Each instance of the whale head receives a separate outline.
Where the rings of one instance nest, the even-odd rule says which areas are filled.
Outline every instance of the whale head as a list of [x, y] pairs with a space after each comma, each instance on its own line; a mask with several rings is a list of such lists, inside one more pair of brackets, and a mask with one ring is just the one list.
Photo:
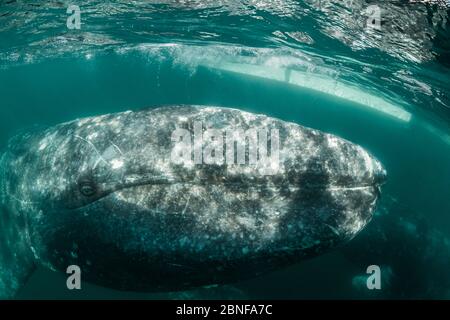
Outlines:
[[[327, 251], [353, 238], [370, 221], [386, 172], [380, 163], [363, 148], [338, 137], [265, 116], [224, 108], [183, 106], [121, 113], [81, 119], [55, 126], [25, 139], [21, 147], [15, 146], [3, 157], [4, 181], [2, 192], [9, 210], [24, 217], [29, 245], [38, 261], [51, 269], [65, 271], [69, 265], [77, 265], [82, 269], [83, 279], [117, 289], [140, 291], [178, 290], [201, 285], [230, 282], [260, 274]], [[272, 156], [277, 155], [276, 171], [261, 171], [261, 164], [250, 164], [250, 143], [255, 132], [257, 138], [262, 129], [268, 129]], [[174, 132], [189, 132], [194, 140], [195, 123], [202, 123], [199, 133], [203, 138], [200, 150], [193, 147], [191, 161], [173, 162], [173, 151], [180, 139]], [[218, 139], [232, 136], [244, 132], [244, 163], [238, 163], [239, 155], [226, 163], [227, 146], [219, 149]], [[195, 152], [199, 150], [203, 161], [205, 149], [212, 150], [217, 161], [195, 163]], [[216, 130], [214, 135], [207, 135], [208, 128]], [[238, 150], [238, 139], [231, 145]], [[273, 167], [273, 161], [263, 163]]]

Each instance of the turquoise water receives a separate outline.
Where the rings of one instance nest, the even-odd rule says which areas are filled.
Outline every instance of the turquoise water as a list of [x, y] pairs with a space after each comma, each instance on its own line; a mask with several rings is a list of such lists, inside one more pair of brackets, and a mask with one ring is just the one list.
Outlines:
[[[140, 294], [115, 291], [84, 283], [81, 291], [67, 291], [65, 275], [39, 268], [18, 294], [18, 298], [250, 298], [450, 298], [450, 129], [450, 54], [449, 11], [443, 2], [438, 4], [409, 3], [405, 1], [312, 1], [267, 0], [209, 1], [76, 1], [0, 1], [0, 147], [4, 148], [9, 138], [21, 130], [51, 125], [81, 117], [169, 104], [196, 104], [232, 107], [265, 114], [336, 134], [362, 146], [375, 155], [385, 166], [389, 177], [385, 185], [377, 214], [369, 226], [346, 247], [262, 277], [224, 287], [204, 288], [192, 292], [163, 294]], [[367, 265], [380, 264], [383, 274], [383, 289], [375, 292], [364, 287]], [[364, 11], [370, 4], [381, 7], [381, 30], [367, 27]], [[80, 6], [81, 29], [67, 29], [67, 8], [71, 3]]]

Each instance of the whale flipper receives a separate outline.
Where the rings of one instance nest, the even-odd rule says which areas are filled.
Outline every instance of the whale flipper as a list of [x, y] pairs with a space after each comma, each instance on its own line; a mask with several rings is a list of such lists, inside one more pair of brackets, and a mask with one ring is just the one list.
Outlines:
[[[29, 244], [28, 233], [24, 216], [15, 210], [15, 204], [21, 201], [23, 201], [14, 196], [8, 196], [9, 192], [4, 182], [9, 178], [4, 166], [0, 165], [0, 195], [1, 193], [0, 202], [0, 299], [9, 299], [14, 297], [17, 292], [23, 285], [35, 269], [35, 260], [34, 255]], [[3, 163], [10, 154], [6, 152], [0, 160], [0, 164]]]
[[35, 269], [34, 256], [26, 241], [24, 233], [21, 231], [23, 227], [20, 223], [16, 224], [14, 219], [3, 206], [0, 209], [0, 299], [6, 299], [13, 298], [16, 293], [22, 286]]

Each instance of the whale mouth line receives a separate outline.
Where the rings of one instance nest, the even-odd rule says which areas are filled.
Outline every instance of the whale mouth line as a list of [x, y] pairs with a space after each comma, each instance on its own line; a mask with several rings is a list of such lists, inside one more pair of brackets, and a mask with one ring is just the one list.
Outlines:
[[378, 182], [374, 182], [369, 184], [363, 184], [351, 186], [346, 186], [317, 184], [313, 184], [301, 186], [295, 185], [291, 183], [276, 184], [278, 183], [245, 182], [196, 183], [180, 181], [169, 181], [161, 179], [157, 181], [142, 181], [134, 183], [130, 183], [115, 187], [103, 193], [104, 194], [93, 201], [84, 205], [73, 209], [78, 210], [86, 208], [115, 193], [129, 190], [154, 186], [171, 186], [176, 185], [197, 186], [201, 186], [205, 187], [209, 186], [236, 187], [246, 186], [241, 190], [247, 190], [253, 187], [264, 187], [268, 189], [288, 188], [289, 192], [296, 192], [302, 190], [307, 192], [316, 191], [320, 192], [327, 191], [333, 192], [334, 191], [351, 191], [366, 190], [370, 192], [375, 192], [379, 196], [382, 183]]
[[[249, 179], [240, 179], [236, 177], [222, 177], [218, 176], [202, 177], [176, 177], [169, 175], [145, 175], [138, 176], [134, 174], [119, 180], [103, 183], [103, 189], [113, 192], [120, 190], [141, 186], [158, 185], [158, 186], [183, 184], [197, 186], [206, 186], [210, 185], [219, 186], [234, 186], [249, 187], [254, 186], [259, 187], [263, 186], [272, 187], [283, 187], [287, 186], [294, 189], [319, 189], [342, 190], [346, 189], [353, 190], [374, 187], [379, 187], [386, 183], [386, 173], [381, 171], [381, 174], [376, 174], [365, 181], [344, 181], [340, 179], [336, 181], [328, 181], [324, 184], [320, 176], [316, 177], [318, 181], [314, 181], [310, 177], [308, 182], [305, 178], [296, 179], [284, 178], [265, 176], [260, 176]], [[299, 184], [303, 184], [300, 188]]]
[[333, 184], [316, 184], [312, 183], [301, 186], [298, 186], [298, 182], [293, 183], [288, 181], [277, 182], [269, 181], [222, 181], [206, 180], [197, 182], [181, 181], [183, 180], [173, 181], [165, 181], [162, 180], [158, 181], [144, 181], [133, 183], [126, 183], [118, 186], [111, 190], [111, 193], [119, 191], [147, 186], [181, 185], [200, 186], [215, 186], [232, 187], [234, 186], [239, 187], [243, 187], [243, 189], [254, 187], [280, 188], [287, 187], [292, 190], [313, 190], [311, 189], [336, 191], [341, 190], [357, 190], [380, 187], [385, 182], [374, 182], [366, 184], [345, 185]]

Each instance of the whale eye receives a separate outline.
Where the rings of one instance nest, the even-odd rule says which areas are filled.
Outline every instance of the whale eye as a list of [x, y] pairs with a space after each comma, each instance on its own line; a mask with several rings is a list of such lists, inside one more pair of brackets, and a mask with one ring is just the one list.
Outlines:
[[96, 189], [95, 185], [91, 182], [81, 182], [80, 185], [80, 192], [85, 196], [89, 197], [94, 195], [95, 193], [96, 195]]

